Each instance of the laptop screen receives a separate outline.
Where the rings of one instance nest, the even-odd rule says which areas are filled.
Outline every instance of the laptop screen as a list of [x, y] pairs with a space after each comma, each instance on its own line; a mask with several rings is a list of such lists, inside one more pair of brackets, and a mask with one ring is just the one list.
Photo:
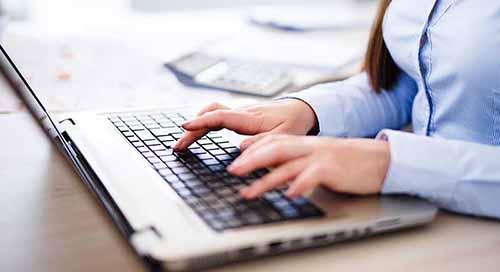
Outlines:
[[46, 133], [52, 140], [59, 141], [58, 136], [60, 136], [60, 131], [57, 124], [51, 118], [40, 99], [31, 88], [6, 51], [0, 43], [0, 48], [1, 52], [0, 57], [0, 67], [1, 77], [9, 87], [27, 107], [31, 114], [36, 120]]

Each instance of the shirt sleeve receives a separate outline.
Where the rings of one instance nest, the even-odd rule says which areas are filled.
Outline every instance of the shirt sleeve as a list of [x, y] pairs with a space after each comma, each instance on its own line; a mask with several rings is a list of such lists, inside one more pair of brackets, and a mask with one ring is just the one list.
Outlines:
[[430, 200], [445, 209], [462, 213], [481, 216], [500, 218], [500, 206], [498, 202], [500, 195], [500, 147], [454, 140], [439, 139], [391, 130], [382, 130], [377, 137], [389, 141], [391, 152], [391, 163], [384, 182], [382, 193], [387, 194], [400, 193], [414, 195]]
[[411, 116], [412, 104], [417, 91], [417, 87], [415, 81], [402, 71], [395, 85], [391, 90], [378, 93], [374, 92], [369, 83], [367, 74], [363, 72], [344, 81], [318, 85], [297, 93], [284, 97], [299, 99], [309, 104], [314, 111], [318, 119], [319, 129], [319, 135], [325, 136], [348, 137], [374, 137], [382, 128], [398, 129], [409, 123]]

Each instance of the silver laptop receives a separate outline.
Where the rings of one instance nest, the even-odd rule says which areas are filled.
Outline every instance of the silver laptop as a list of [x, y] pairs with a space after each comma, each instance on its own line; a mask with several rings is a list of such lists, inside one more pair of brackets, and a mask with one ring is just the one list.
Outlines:
[[224, 169], [239, 153], [238, 148], [222, 134], [212, 132], [182, 153], [174, 153], [169, 146], [184, 133], [180, 126], [191, 114], [174, 108], [162, 110], [143, 110], [131, 112], [111, 112], [72, 114], [60, 119], [50, 115], [39, 98], [10, 58], [1, 45], [1, 70], [2, 78], [25, 104], [34, 118], [54, 143], [64, 154], [87, 185], [100, 201], [116, 225], [135, 251], [151, 268], [164, 268], [177, 271], [199, 269], [253, 258], [326, 245], [341, 241], [360, 238], [428, 223], [433, 219], [437, 211], [436, 207], [426, 201], [407, 196], [357, 197], [336, 194], [319, 187], [303, 198], [289, 199], [284, 196], [282, 188], [266, 193], [261, 199], [250, 201], [242, 199], [238, 193], [240, 189], [267, 173], [265, 169], [259, 170], [243, 178], [232, 176]]

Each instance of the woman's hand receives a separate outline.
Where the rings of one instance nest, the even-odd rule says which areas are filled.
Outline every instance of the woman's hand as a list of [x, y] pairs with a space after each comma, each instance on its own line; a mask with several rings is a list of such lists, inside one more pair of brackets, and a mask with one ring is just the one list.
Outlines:
[[389, 143], [380, 140], [362, 139], [345, 139], [314, 137], [282, 135], [271, 135], [260, 138], [249, 147], [228, 167], [228, 171], [235, 175], [244, 176], [257, 169], [269, 167], [275, 167], [275, 169], [242, 191], [243, 196], [250, 199], [259, 197], [265, 192], [290, 182], [290, 186], [286, 194], [290, 197], [296, 197], [309, 190], [321, 184], [337, 192], [359, 194], [365, 195], [379, 193], [382, 187], [390, 161]]
[[273, 134], [283, 134], [306, 135], [316, 124], [316, 117], [314, 111], [304, 102], [294, 99], [287, 99], [265, 104], [258, 105], [232, 110], [223, 105], [215, 103], [208, 106], [201, 111], [195, 119], [183, 124], [183, 128], [188, 132], [172, 147], [177, 151], [183, 151], [193, 143], [211, 130], [218, 130], [226, 128], [245, 135], [258, 135], [247, 139], [241, 143], [241, 148], [244, 149], [263, 136]]

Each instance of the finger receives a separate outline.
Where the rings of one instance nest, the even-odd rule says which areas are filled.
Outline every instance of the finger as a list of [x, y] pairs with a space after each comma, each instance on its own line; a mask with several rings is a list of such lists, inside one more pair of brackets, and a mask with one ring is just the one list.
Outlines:
[[[193, 143], [208, 133], [210, 131], [207, 129], [202, 129], [200, 130], [188, 131], [171, 147], [175, 150], [178, 151], [182, 151], [186, 149]], [[198, 112], [197, 116], [200, 116], [206, 113], [217, 110], [222, 109], [227, 110], [230, 108], [226, 106], [218, 103], [211, 103], [211, 104], [205, 107], [199, 112]]]
[[186, 131], [185, 134], [171, 147], [176, 151], [183, 151], [187, 149], [193, 143], [201, 138], [209, 132], [209, 130], [204, 129], [206, 130]]
[[214, 111], [220, 109], [225, 110], [229, 110], [230, 108], [222, 104], [214, 102], [203, 108], [198, 112], [197, 116], [200, 116], [208, 112]]
[[287, 183], [292, 180], [308, 165], [308, 161], [305, 159], [297, 159], [286, 163], [270, 172], [259, 180], [255, 182], [250, 186], [241, 190], [240, 192], [242, 196], [248, 199], [252, 199], [260, 197], [264, 193], [275, 188]]
[[243, 150], [245, 155], [249, 154], [248, 155], [262, 147], [270, 144], [274, 142], [283, 141], [284, 141], [291, 138], [293, 136], [276, 133], [266, 132], [268, 133], [263, 133], [261, 134], [266, 134], [259, 137], [255, 136], [253, 137], [257, 137], [253, 143], [249, 146], [248, 146], [244, 149]]
[[269, 134], [267, 135], [262, 137], [250, 146], [246, 148], [240, 157], [243, 158], [247, 156], [253, 155], [253, 154], [256, 150], [260, 150], [263, 147], [277, 143], [279, 143], [289, 141], [300, 141], [305, 146], [307, 142], [307, 138], [300, 136], [281, 134]]
[[286, 192], [286, 196], [292, 198], [298, 197], [303, 194], [309, 190], [314, 188], [319, 185], [322, 181], [323, 176], [320, 168], [316, 165], [312, 165], [307, 168], [300, 174], [297, 177]]
[[203, 129], [211, 129], [209, 130], [224, 128], [229, 129], [241, 134], [253, 134], [257, 133], [263, 121], [262, 116], [257, 117], [257, 115], [250, 112], [239, 112], [232, 110], [223, 110], [219, 109], [214, 111], [208, 112], [182, 125], [184, 129], [191, 131]]
[[286, 132], [284, 128], [280, 127], [278, 127], [268, 132], [261, 133], [251, 137], [244, 140], [240, 143], [240, 150], [243, 151], [244, 151], [249, 147], [255, 143], [265, 138], [266, 137], [273, 135], [282, 134]]
[[235, 175], [241, 176], [246, 175], [255, 170], [278, 165], [287, 161], [295, 159], [308, 154], [310, 149], [303, 145], [301, 141], [293, 140], [286, 140], [265, 145], [249, 154], [245, 154], [247, 151], [241, 155], [228, 167], [228, 171]]

